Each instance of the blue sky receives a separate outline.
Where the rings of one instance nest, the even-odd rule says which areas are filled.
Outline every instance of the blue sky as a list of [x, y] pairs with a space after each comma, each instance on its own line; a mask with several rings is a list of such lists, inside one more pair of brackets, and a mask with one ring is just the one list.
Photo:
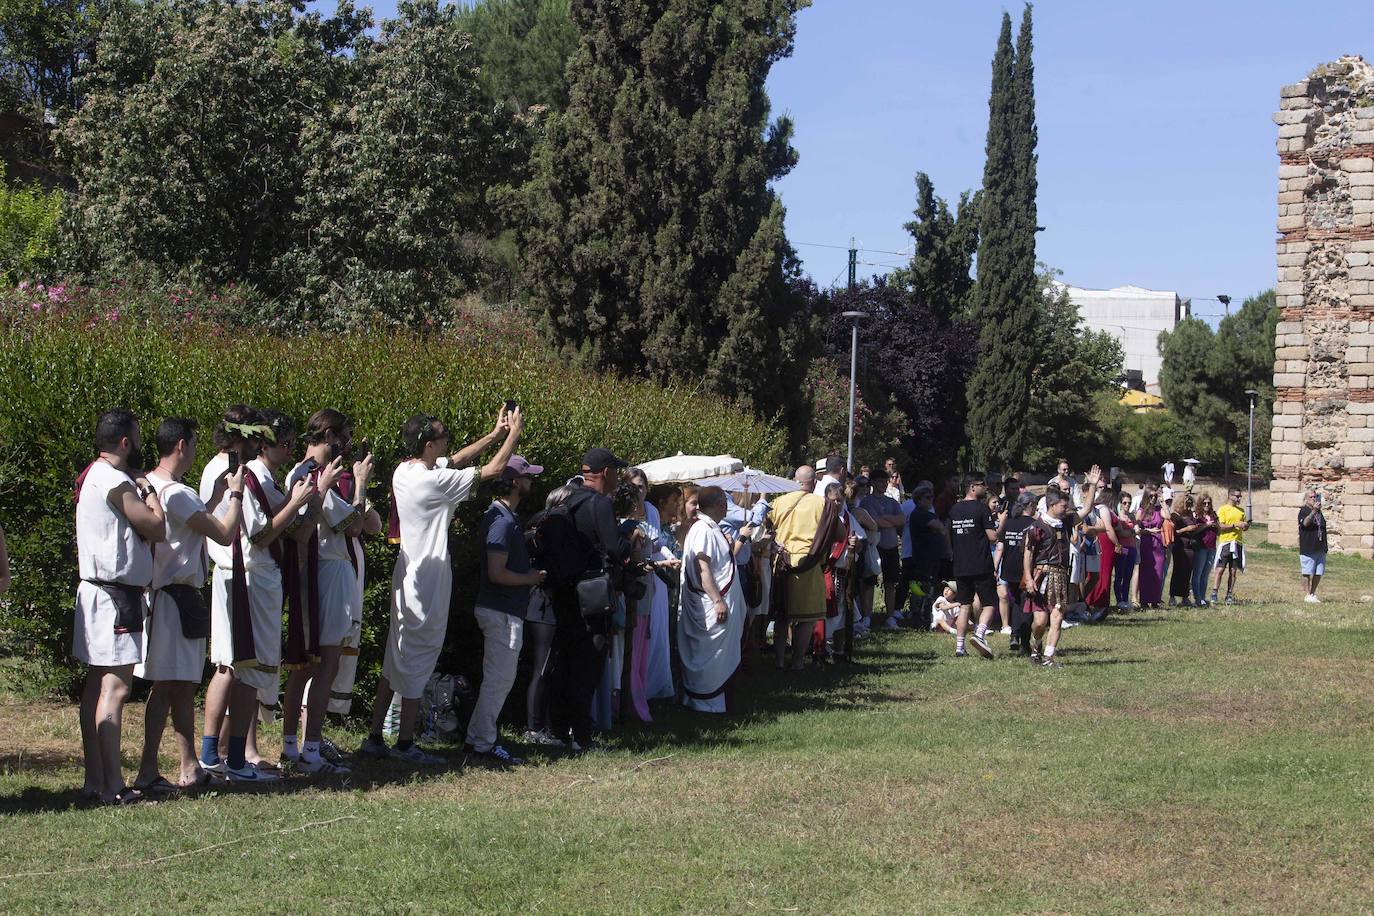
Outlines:
[[[1133, 284], [1195, 296], [1195, 312], [1219, 314], [1218, 292], [1240, 299], [1273, 285], [1277, 180], [1276, 129], [1271, 120], [1281, 86], [1299, 81], [1313, 66], [1347, 53], [1374, 55], [1374, 24], [1369, 3], [1328, 0], [1310, 5], [1272, 2], [1076, 2], [1045, 0], [1035, 5], [1035, 56], [1039, 146], [1039, 258], [1063, 272], [1065, 281], [1090, 288]], [[774, 67], [769, 87], [774, 109], [794, 117], [800, 165], [778, 185], [788, 210], [787, 231], [816, 281], [826, 286], [845, 270], [848, 253], [800, 243], [846, 244], [857, 237], [864, 260], [891, 265], [910, 240], [901, 228], [914, 206], [914, 172], [930, 173], [938, 194], [950, 200], [981, 182], [991, 61], [1003, 8], [1019, 26], [1021, 7], [980, 0], [941, 4], [924, 0], [818, 0], [800, 15], [795, 54]], [[862, 265], [863, 273], [884, 272], [887, 267]]]
[[[1368, 0], [1323, 0], [1319, 3], [1042, 0], [1035, 8], [1035, 59], [1039, 140], [1039, 256], [1075, 285], [1100, 288], [1131, 284], [1192, 295], [1196, 314], [1219, 315], [1221, 306], [1208, 298], [1224, 292], [1239, 301], [1275, 283], [1276, 129], [1271, 120], [1281, 86], [1298, 81], [1313, 67], [1347, 52], [1374, 56], [1374, 25]], [[987, 0], [818, 0], [800, 15], [795, 54], [775, 66], [769, 84], [774, 111], [794, 117], [800, 165], [778, 185], [788, 212], [787, 231], [813, 278], [822, 286], [843, 280], [850, 237], [859, 240], [862, 275], [887, 271], [910, 241], [902, 228], [914, 207], [914, 174], [926, 170], [940, 195], [952, 201], [981, 182], [991, 60], [1003, 8], [1019, 23], [1021, 8]], [[372, 4], [378, 15], [390, 15], [395, 0]]]

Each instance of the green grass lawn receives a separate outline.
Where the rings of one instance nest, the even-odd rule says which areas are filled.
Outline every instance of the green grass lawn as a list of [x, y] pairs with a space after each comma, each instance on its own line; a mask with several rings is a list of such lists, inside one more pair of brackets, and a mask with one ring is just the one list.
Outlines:
[[[80, 776], [74, 711], [66, 705], [6, 699], [0, 711], [0, 906], [4, 911], [239, 912], [1038, 912], [1353, 911], [1374, 909], [1374, 723], [1374, 605], [1357, 599], [1374, 591], [1374, 562], [1333, 557], [1324, 605], [1299, 603], [1294, 553], [1258, 547], [1239, 593], [1258, 601], [1226, 609], [1135, 614], [1065, 632], [1061, 671], [1040, 671], [1014, 660], [953, 659], [951, 640], [922, 633], [877, 634], [861, 644], [860, 665], [785, 675], [757, 662], [743, 694], [744, 711], [729, 723], [669, 710], [653, 727], [631, 728], [610, 739], [611, 750], [588, 758], [538, 763], [515, 772], [424, 772], [377, 764], [336, 785], [292, 779], [265, 793], [230, 791], [118, 810], [74, 807]], [[126, 723], [125, 753], [136, 753], [140, 732]]]

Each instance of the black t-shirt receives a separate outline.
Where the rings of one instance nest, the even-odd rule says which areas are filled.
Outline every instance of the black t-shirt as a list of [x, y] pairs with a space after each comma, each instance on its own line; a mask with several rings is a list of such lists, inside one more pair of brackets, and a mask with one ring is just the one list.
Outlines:
[[1024, 547], [1026, 530], [1033, 524], [1033, 518], [1022, 515], [1008, 520], [1001, 539], [1003, 549], [999, 573], [999, 577], [1014, 588], [1019, 587], [1024, 567]]
[[578, 531], [591, 543], [607, 564], [616, 566], [624, 562], [632, 550], [630, 542], [619, 530], [611, 499], [584, 487], [578, 487], [572, 492], [565, 502], [569, 514]]
[[991, 545], [986, 532], [996, 530], [997, 525], [986, 503], [978, 500], [964, 499], [954, 504], [950, 512], [953, 573], [959, 577], [972, 577], [991, 576], [993, 572]]
[[1313, 556], [1326, 553], [1328, 549], [1326, 527], [1324, 515], [1318, 514], [1315, 525], [1310, 527], [1304, 524], [1310, 515], [1321, 512], [1304, 505], [1298, 513], [1300, 553], [1304, 555]]

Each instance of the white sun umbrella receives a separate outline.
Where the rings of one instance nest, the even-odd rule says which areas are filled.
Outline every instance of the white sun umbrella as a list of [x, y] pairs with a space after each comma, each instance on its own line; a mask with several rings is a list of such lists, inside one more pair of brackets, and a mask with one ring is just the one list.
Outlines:
[[1193, 458], [1186, 458], [1183, 463], [1188, 464], [1200, 464], [1200, 460]]
[[707, 456], [691, 456], [680, 454], [635, 465], [645, 474], [649, 484], [690, 483], [702, 478], [733, 474], [744, 470], [744, 462], [729, 455]]
[[801, 488], [795, 481], [746, 467], [742, 471], [732, 474], [699, 479], [695, 482], [701, 486], [716, 486], [730, 493], [738, 493], [773, 494], [797, 491]]

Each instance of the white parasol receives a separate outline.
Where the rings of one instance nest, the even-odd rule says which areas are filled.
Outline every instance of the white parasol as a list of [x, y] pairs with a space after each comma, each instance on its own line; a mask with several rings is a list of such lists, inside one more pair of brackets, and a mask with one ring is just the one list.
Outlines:
[[694, 482], [698, 479], [733, 474], [744, 470], [744, 462], [729, 455], [709, 456], [691, 456], [679, 454], [636, 465], [645, 475], [650, 484], [680, 483]]
[[1183, 460], [1183, 463], [1188, 464], [1200, 464], [1200, 460], [1193, 458], [1188, 458]]
[[794, 481], [747, 467], [738, 473], [701, 479], [695, 482], [701, 486], [716, 486], [730, 493], [741, 492], [759, 494], [773, 494], [797, 491], [801, 487]]

